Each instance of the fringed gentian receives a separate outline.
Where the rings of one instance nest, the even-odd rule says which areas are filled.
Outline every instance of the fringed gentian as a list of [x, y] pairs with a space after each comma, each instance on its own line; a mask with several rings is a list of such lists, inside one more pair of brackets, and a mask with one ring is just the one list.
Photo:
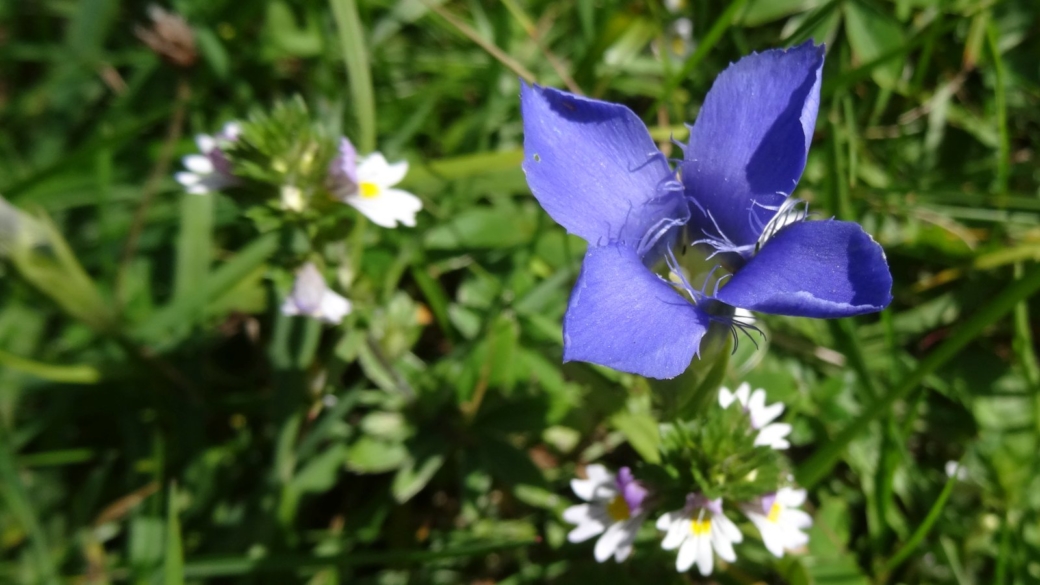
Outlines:
[[791, 196], [804, 168], [817, 114], [824, 49], [809, 42], [786, 51], [773, 50], [743, 58], [720, 75], [706, 97], [684, 151], [680, 172], [692, 213], [687, 232], [693, 243], [706, 244], [734, 274], [715, 297], [727, 305], [768, 313], [821, 318], [843, 317], [879, 311], [890, 303], [892, 282], [883, 251], [856, 223], [840, 221], [806, 221], [807, 206]]
[[[787, 315], [841, 317], [880, 310], [890, 302], [891, 279], [882, 250], [857, 224], [837, 221], [806, 222], [805, 206], [789, 197], [804, 167], [818, 108], [823, 49], [808, 43], [786, 51], [774, 50], [748, 56], [723, 72], [707, 95], [677, 170], [673, 169], [637, 116], [624, 106], [576, 96], [550, 88], [522, 85], [521, 100], [525, 135], [523, 167], [532, 193], [555, 221], [590, 243], [564, 319], [564, 361], [586, 361], [650, 377], [670, 378], [684, 372], [699, 349], [710, 322], [721, 322], [734, 330], [748, 326], [732, 318], [734, 307]], [[720, 289], [695, 288], [679, 258], [689, 244], [704, 248], [734, 275]], [[663, 264], [664, 279], [653, 270]]]
[[345, 316], [351, 312], [352, 306], [349, 300], [335, 292], [328, 287], [324, 278], [313, 263], [307, 262], [297, 272], [291, 293], [286, 299], [281, 307], [281, 313], [290, 316], [305, 316], [317, 319], [328, 324], [339, 324]]
[[616, 477], [603, 466], [594, 464], [587, 467], [588, 479], [582, 480], [578, 479], [572, 480], [571, 485], [575, 494], [588, 503], [571, 506], [563, 512], [563, 519], [576, 526], [568, 535], [568, 540], [575, 543], [584, 541], [601, 534], [594, 548], [594, 556], [598, 562], [604, 562], [613, 556], [616, 561], [621, 562], [631, 554], [636, 535], [641, 524], [645, 521], [648, 512], [646, 504], [648, 490], [634, 478], [629, 467], [621, 468]]

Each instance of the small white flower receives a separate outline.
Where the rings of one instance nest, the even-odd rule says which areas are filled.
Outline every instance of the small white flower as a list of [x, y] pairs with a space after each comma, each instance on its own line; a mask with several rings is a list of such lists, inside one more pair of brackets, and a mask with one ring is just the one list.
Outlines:
[[701, 575], [706, 576], [712, 573], [715, 554], [727, 562], [734, 562], [737, 558], [732, 544], [743, 542], [743, 536], [733, 522], [723, 514], [721, 499], [709, 500], [701, 495], [691, 494], [687, 496], [687, 505], [681, 510], [666, 513], [659, 518], [656, 525], [659, 530], [667, 532], [661, 544], [665, 550], [679, 549], [675, 566], [679, 572], [687, 572], [695, 562]]
[[175, 179], [191, 194], [205, 194], [238, 184], [238, 180], [231, 173], [230, 163], [222, 149], [228, 144], [237, 141], [241, 133], [240, 125], [235, 122], [228, 122], [219, 133], [213, 136], [202, 134], [195, 137], [200, 153], [183, 157], [182, 162], [187, 171], [175, 173]]
[[359, 158], [349, 140], [342, 138], [339, 149], [340, 153], [331, 164], [329, 175], [330, 190], [336, 198], [354, 207], [374, 223], [387, 228], [394, 228], [399, 223], [409, 227], [415, 227], [415, 216], [422, 208], [422, 200], [410, 193], [393, 187], [405, 178], [409, 164], [405, 161], [390, 164], [380, 152]]
[[968, 479], [968, 473], [966, 468], [958, 462], [953, 460], [945, 462], [944, 468], [945, 474], [949, 477], [956, 477], [959, 481], [964, 481]]
[[351, 312], [352, 307], [349, 300], [328, 288], [327, 284], [315, 265], [309, 261], [298, 270], [292, 291], [281, 307], [282, 313], [289, 316], [298, 315], [312, 317], [329, 324], [339, 324], [345, 316]]
[[793, 551], [806, 545], [809, 541], [808, 535], [803, 531], [811, 527], [812, 519], [810, 515], [799, 509], [806, 499], [806, 491], [784, 487], [774, 494], [761, 498], [758, 502], [742, 507], [744, 512], [760, 531], [765, 547], [776, 557], [782, 557], [785, 551]]
[[280, 192], [280, 198], [283, 209], [294, 212], [299, 212], [303, 211], [305, 204], [303, 193], [299, 188], [293, 185], [282, 185]]
[[765, 392], [762, 388], [751, 392], [750, 385], [746, 382], [741, 384], [735, 392], [731, 392], [728, 388], [721, 388], [719, 396], [719, 403], [722, 408], [728, 408], [734, 401], [738, 401], [750, 418], [752, 427], [760, 431], [753, 442], [757, 446], [767, 446], [779, 450], [790, 448], [790, 444], [786, 438], [793, 428], [788, 423], [774, 423], [773, 421], [781, 415], [784, 410], [783, 403], [778, 402], [768, 406], [765, 403]]
[[638, 529], [645, 520], [648, 512], [644, 505], [649, 491], [632, 477], [631, 471], [626, 467], [621, 469], [616, 477], [600, 465], [590, 465], [586, 468], [588, 480], [575, 479], [571, 481], [572, 491], [587, 503], [569, 507], [563, 513], [564, 520], [577, 526], [568, 534], [568, 540], [573, 543], [582, 542], [602, 533], [594, 548], [594, 557], [599, 562], [604, 562], [612, 556], [620, 563], [631, 554]]

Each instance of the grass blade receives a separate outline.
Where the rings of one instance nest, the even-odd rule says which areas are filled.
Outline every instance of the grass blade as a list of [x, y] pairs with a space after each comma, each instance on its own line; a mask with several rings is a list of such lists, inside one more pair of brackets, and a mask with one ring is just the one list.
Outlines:
[[171, 484], [167, 498], [167, 529], [164, 559], [163, 578], [164, 585], [182, 585], [184, 581], [184, 569], [183, 546], [181, 536], [181, 532], [177, 510], [177, 493], [175, 484]]
[[0, 425], [0, 495], [12, 515], [22, 526], [28, 536], [42, 583], [55, 584], [59, 583], [55, 566], [50, 554], [50, 549], [44, 532], [38, 520], [25, 488], [18, 474], [13, 454], [10, 450], [11, 442], [5, 430]]
[[369, 60], [366, 48], [365, 32], [359, 16], [355, 0], [330, 0], [330, 5], [333, 13], [346, 66], [353, 101], [352, 105], [359, 131], [357, 146], [361, 152], [366, 154], [376, 149], [376, 106]]
[[182, 298], [202, 286], [209, 270], [212, 252], [212, 234], [214, 210], [214, 197], [184, 194], [181, 201], [180, 229], [176, 249], [176, 258], [174, 292], [174, 299]]
[[[957, 473], [955, 472], [948, 479], [942, 491], [924, 519], [905, 544], [885, 565], [883, 572], [888, 573], [895, 569], [913, 553], [923, 540], [939, 517], [957, 481]], [[958, 464], [957, 472], [961, 468]]]
[[849, 443], [866, 430], [870, 423], [889, 412], [893, 404], [904, 397], [928, 376], [955, 356], [989, 325], [1011, 312], [1019, 302], [1040, 290], [1040, 265], [1034, 265], [1024, 276], [1007, 287], [990, 303], [967, 320], [944, 342], [920, 362], [917, 367], [878, 401], [872, 404], [854, 421], [834, 438], [828, 442], [798, 468], [796, 476], [799, 484], [806, 487], [811, 487], [824, 478], [837, 462]]
[[262, 264], [276, 251], [279, 245], [279, 235], [275, 233], [268, 233], [254, 240], [231, 260], [214, 271], [207, 279], [204, 286], [199, 287], [189, 295], [177, 299], [158, 311], [136, 331], [136, 336], [147, 341], [156, 341], [174, 327], [193, 323], [202, 313], [207, 302], [230, 290]]

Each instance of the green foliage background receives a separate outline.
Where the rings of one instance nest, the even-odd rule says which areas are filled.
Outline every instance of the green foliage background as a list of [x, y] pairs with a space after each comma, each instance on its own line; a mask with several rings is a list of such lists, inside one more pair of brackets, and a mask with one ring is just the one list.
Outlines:
[[[538, 209], [520, 170], [519, 76], [630, 105], [662, 140], [683, 137], [715, 75], [746, 53], [815, 38], [828, 46], [817, 132], [798, 194], [822, 215], [857, 220], [884, 245], [895, 279], [894, 304], [879, 316], [829, 322], [769, 317], [764, 348], [742, 343], [724, 375], [729, 386], [746, 379], [788, 405], [796, 479], [807, 488], [816, 522], [807, 554], [774, 563], [758, 542], [738, 547], [739, 561], [715, 575], [719, 583], [1040, 583], [1040, 388], [1030, 298], [1040, 285], [1040, 193], [1035, 148], [1040, 130], [1040, 7], [1032, 0], [686, 0], [675, 14], [656, 0], [367, 0], [173, 1], [194, 28], [199, 58], [189, 69], [169, 65], [133, 36], [134, 25], [147, 25], [145, 2], [39, 0], [0, 3], [0, 195], [53, 222], [54, 257], [0, 266], [0, 578], [15, 583], [604, 583], [686, 583], [649, 528], [629, 563], [598, 566], [588, 545], [568, 545], [560, 511], [574, 500], [567, 482], [588, 461], [621, 466], [654, 457], [659, 438], [649, 389], [643, 380], [580, 363], [561, 365], [561, 316], [584, 249]], [[321, 126], [412, 165], [404, 186], [425, 201], [416, 229], [383, 230], [342, 211], [342, 238], [323, 247], [356, 311], [338, 328], [278, 315], [288, 285], [293, 243], [258, 233], [234, 200], [184, 195], [172, 178], [180, 156], [196, 150], [190, 137], [299, 93]], [[680, 16], [693, 20], [692, 44], [684, 45], [671, 27]], [[947, 480], [946, 461], [961, 461], [966, 479]]]

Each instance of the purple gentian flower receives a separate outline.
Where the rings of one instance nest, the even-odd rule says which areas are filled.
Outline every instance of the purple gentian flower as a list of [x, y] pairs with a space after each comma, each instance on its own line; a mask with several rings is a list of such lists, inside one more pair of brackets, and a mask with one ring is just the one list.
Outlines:
[[[523, 168], [534, 196], [555, 221], [590, 243], [564, 319], [564, 361], [586, 361], [654, 378], [671, 378], [683, 372], [696, 354], [711, 321], [743, 328], [732, 316], [732, 307], [796, 316], [840, 317], [882, 310], [890, 301], [891, 279], [882, 249], [857, 224], [837, 221], [805, 222], [804, 206], [789, 198], [803, 170], [818, 107], [823, 48], [810, 42], [789, 50], [773, 50], [748, 56], [721, 73], [706, 97], [677, 173], [656, 146], [640, 119], [628, 108], [548, 88], [522, 85], [521, 99], [525, 136]], [[686, 244], [702, 245], [735, 275], [712, 295], [691, 286], [675, 252]], [[653, 267], [664, 262], [670, 279], [659, 277]]]

